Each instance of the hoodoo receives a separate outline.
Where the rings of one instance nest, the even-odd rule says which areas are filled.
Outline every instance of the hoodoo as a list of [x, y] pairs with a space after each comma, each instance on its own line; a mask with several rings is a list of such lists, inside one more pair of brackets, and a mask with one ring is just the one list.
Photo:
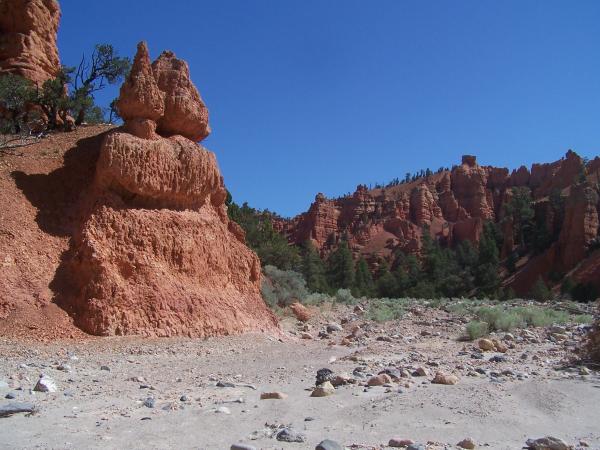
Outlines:
[[261, 268], [258, 258], [244, 243], [243, 232], [227, 218], [225, 203], [226, 192], [214, 154], [195, 142], [209, 135], [208, 112], [190, 78], [187, 64], [166, 51], [151, 66], [146, 44], [140, 42], [131, 73], [121, 89], [118, 108], [125, 121], [124, 127], [107, 134], [100, 150], [93, 184], [86, 196], [85, 216], [74, 238], [70, 259], [65, 265], [71, 284], [61, 302], [82, 329], [95, 335], [205, 336], [231, 334], [254, 330], [267, 331], [277, 329], [277, 322], [260, 295]]

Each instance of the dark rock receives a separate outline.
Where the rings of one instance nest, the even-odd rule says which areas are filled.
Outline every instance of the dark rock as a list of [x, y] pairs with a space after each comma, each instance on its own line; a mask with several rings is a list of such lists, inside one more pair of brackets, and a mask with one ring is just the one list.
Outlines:
[[32, 413], [35, 409], [32, 403], [11, 402], [11, 403], [0, 405], [0, 417], [7, 417], [19, 413]]
[[338, 443], [334, 441], [327, 439], [322, 441], [315, 447], [315, 450], [342, 450], [342, 446]]
[[331, 381], [334, 377], [334, 372], [327, 368], [322, 368], [317, 371], [316, 380], [315, 386], [316, 385], [317, 386], [327, 381]]
[[154, 408], [155, 406], [155, 399], [151, 397], [147, 397], [143, 404], [143, 405], [149, 408]]
[[276, 438], [278, 441], [287, 442], [296, 442], [301, 443], [306, 441], [306, 436], [303, 434], [291, 428], [284, 428], [276, 434]]

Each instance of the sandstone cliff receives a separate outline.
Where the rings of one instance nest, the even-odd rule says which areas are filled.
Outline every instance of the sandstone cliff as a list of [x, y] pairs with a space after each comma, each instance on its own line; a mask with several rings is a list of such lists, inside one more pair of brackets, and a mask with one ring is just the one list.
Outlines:
[[[361, 255], [373, 262], [380, 258], [391, 259], [394, 251], [400, 250], [406, 253], [419, 253], [424, 227], [443, 244], [452, 246], [466, 238], [477, 243], [485, 221], [498, 222], [505, 236], [502, 257], [508, 256], [515, 248], [512, 223], [503, 217], [503, 206], [509, 200], [513, 186], [530, 188], [535, 204], [536, 219], [545, 221], [549, 231], [560, 230], [560, 236], [544, 254], [522, 260], [519, 272], [505, 282], [524, 295], [540, 275], [548, 281], [553, 271], [563, 275], [573, 271], [574, 278], [582, 278], [578, 273], [581, 262], [589, 255], [590, 243], [599, 235], [598, 216], [599, 210], [597, 187], [600, 164], [598, 157], [586, 165], [587, 180], [584, 184], [578, 179], [584, 171], [584, 161], [574, 152], [569, 150], [561, 160], [546, 164], [534, 164], [530, 170], [523, 166], [511, 173], [508, 169], [479, 165], [474, 156], [464, 155], [460, 165], [407, 183], [371, 190], [359, 185], [353, 195], [330, 200], [320, 193], [307, 212], [289, 220], [275, 219], [274, 226], [292, 242], [299, 244], [310, 239], [323, 257], [327, 256], [345, 235], [356, 257]], [[548, 196], [559, 191], [565, 202], [564, 218], [556, 217], [549, 205]], [[600, 266], [585, 267], [585, 279], [593, 278], [591, 274], [596, 274], [600, 285]]]
[[56, 76], [60, 68], [60, 64], [56, 40], [61, 13], [57, 0], [0, 0], [0, 73], [13, 73], [24, 77], [37, 83], [41, 83]]

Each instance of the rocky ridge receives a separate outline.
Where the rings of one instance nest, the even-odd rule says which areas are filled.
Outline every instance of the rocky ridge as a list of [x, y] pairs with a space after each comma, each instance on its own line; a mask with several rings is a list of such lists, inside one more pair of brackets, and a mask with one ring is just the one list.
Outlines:
[[[512, 235], [512, 224], [503, 218], [503, 206], [510, 197], [512, 187], [526, 187], [531, 190], [535, 203], [536, 218], [545, 221], [550, 233], [559, 231], [559, 236], [543, 254], [521, 261], [518, 272], [506, 282], [518, 293], [527, 293], [539, 275], [547, 280], [552, 271], [564, 274], [576, 269], [572, 275], [576, 281], [600, 281], [600, 266], [594, 253], [588, 259], [590, 243], [599, 236], [599, 221], [598, 182], [600, 178], [600, 157], [587, 163], [570, 149], [561, 160], [551, 163], [533, 165], [530, 170], [523, 166], [511, 172], [507, 169], [479, 165], [474, 156], [464, 155], [460, 165], [405, 184], [369, 190], [366, 186], [360, 184], [352, 195], [330, 200], [319, 193], [307, 212], [290, 219], [274, 219], [274, 227], [289, 238], [290, 242], [298, 244], [310, 240], [323, 256], [327, 256], [345, 235], [355, 256], [362, 255], [372, 262], [380, 258], [391, 259], [395, 250], [418, 254], [421, 246], [421, 238], [425, 225], [434, 238], [447, 245], [453, 245], [465, 239], [477, 242], [486, 220], [501, 223], [505, 236], [502, 257], [508, 256], [515, 248]], [[564, 221], [552, 216], [549, 197], [552, 192], [559, 192], [565, 203]], [[585, 168], [587, 176], [584, 182], [576, 181]]]

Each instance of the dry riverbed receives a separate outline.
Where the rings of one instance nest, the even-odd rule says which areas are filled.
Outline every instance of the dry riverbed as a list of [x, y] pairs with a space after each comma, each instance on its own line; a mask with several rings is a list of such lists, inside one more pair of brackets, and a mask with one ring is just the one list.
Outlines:
[[[0, 448], [228, 449], [239, 443], [258, 449], [313, 449], [326, 438], [349, 448], [378, 449], [413, 441], [411, 449], [461, 448], [456, 444], [469, 437], [478, 448], [517, 449], [524, 447], [527, 439], [553, 436], [576, 448], [600, 449], [600, 374], [568, 363], [586, 330], [583, 325], [539, 328], [494, 334], [499, 346], [483, 352], [477, 342], [460, 342], [466, 319], [438, 309], [414, 308], [401, 319], [383, 324], [365, 320], [363, 312], [346, 307], [317, 314], [305, 325], [289, 317], [283, 320], [284, 338], [257, 334], [204, 340], [180, 339], [103, 338], [45, 344], [0, 340], [0, 407], [17, 402], [33, 404], [34, 412], [0, 417]], [[34, 391], [41, 374], [45, 375], [44, 382], [53, 392]], [[313, 395], [318, 370], [320, 381], [327, 382]], [[439, 371], [438, 380], [457, 384], [432, 384]], [[320, 448], [335, 449], [334, 442]]]

